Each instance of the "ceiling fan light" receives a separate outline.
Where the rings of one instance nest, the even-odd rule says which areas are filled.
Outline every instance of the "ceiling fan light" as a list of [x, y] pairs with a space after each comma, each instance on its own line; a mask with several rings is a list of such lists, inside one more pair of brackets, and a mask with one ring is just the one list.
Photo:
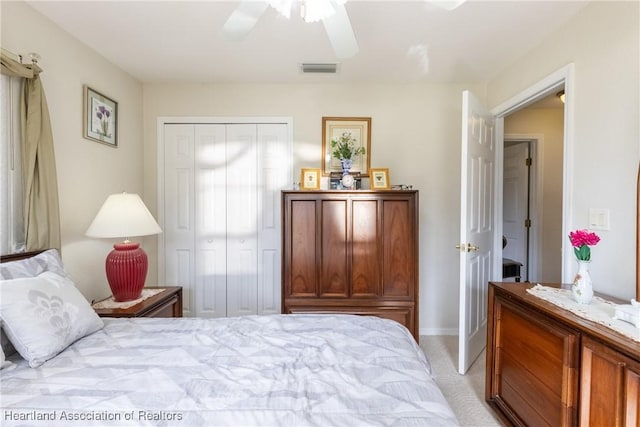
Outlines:
[[290, 19], [292, 6], [293, 4], [293, 0], [264, 0], [272, 7], [281, 15], [287, 19]]
[[304, 20], [308, 23], [320, 21], [331, 16], [335, 14], [335, 10], [331, 3], [331, 0], [307, 0], [304, 1], [301, 9], [301, 13]]

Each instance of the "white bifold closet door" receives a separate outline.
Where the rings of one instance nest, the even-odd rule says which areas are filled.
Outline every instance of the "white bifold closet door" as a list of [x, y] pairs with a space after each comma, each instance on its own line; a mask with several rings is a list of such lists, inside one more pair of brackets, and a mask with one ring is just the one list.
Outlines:
[[291, 156], [287, 124], [164, 124], [164, 249], [164, 284], [184, 286], [184, 315], [212, 317], [281, 313], [281, 252], [280, 193], [291, 181]]

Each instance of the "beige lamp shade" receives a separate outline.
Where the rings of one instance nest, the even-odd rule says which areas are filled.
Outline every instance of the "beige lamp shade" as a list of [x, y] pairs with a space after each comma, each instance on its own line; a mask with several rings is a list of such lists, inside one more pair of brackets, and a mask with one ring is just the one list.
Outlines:
[[157, 234], [162, 232], [161, 228], [151, 214], [138, 194], [126, 193], [111, 194], [104, 203], [86, 232], [86, 236], [98, 238], [124, 238]]

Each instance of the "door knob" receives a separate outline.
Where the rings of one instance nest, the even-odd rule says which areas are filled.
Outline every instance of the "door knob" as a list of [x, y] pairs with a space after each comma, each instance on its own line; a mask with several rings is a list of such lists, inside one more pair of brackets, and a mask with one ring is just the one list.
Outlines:
[[460, 250], [462, 252], [467, 252], [478, 251], [480, 248], [477, 246], [470, 244], [471, 243], [466, 244], [462, 243], [464, 244], [460, 244], [456, 245], [456, 248]]

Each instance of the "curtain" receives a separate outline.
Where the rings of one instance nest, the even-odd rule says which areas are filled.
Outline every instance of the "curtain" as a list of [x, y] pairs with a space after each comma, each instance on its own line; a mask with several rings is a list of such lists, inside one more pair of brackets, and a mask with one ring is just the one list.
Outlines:
[[21, 96], [22, 163], [24, 200], [24, 215], [26, 251], [30, 251], [51, 248], [61, 249], [60, 224], [57, 179], [52, 131], [45, 93], [39, 75], [42, 71], [36, 64], [24, 65], [1, 52], [1, 73], [25, 78], [24, 87]]

